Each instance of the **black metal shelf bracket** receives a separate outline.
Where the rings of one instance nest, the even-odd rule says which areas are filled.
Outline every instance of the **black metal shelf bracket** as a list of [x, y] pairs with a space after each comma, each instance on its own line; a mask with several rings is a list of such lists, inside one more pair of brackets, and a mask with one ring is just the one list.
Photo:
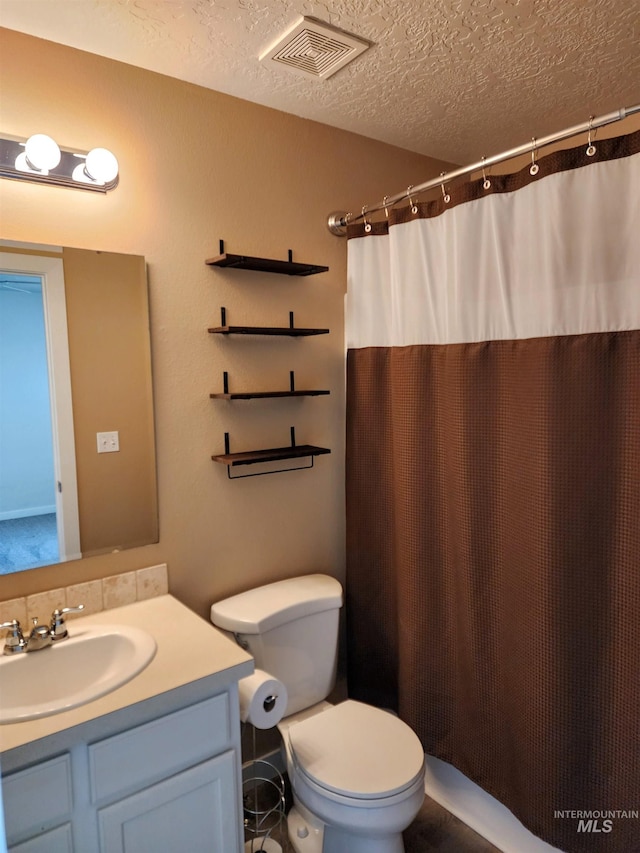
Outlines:
[[[220, 238], [219, 243], [219, 251], [220, 255], [224, 255], [225, 251], [224, 240]], [[293, 250], [288, 248], [288, 263], [293, 263]]]
[[304, 337], [328, 334], [331, 331], [327, 328], [315, 328], [295, 327], [294, 314], [291, 310], [289, 313], [289, 324], [286, 326], [263, 326], [241, 325], [228, 325], [228, 313], [226, 308], [221, 307], [221, 326], [208, 328], [208, 332], [213, 334], [236, 335], [252, 335]]
[[306, 470], [314, 467], [314, 458], [312, 455], [310, 464], [295, 466], [296, 467], [278, 469], [270, 471], [255, 472], [248, 474], [241, 474], [231, 475], [231, 466], [227, 466], [227, 476], [229, 480], [245, 479], [253, 477], [264, 476], [272, 474], [282, 473], [291, 471]]
[[[225, 395], [229, 394], [229, 384], [228, 371], [223, 371], [223, 392]], [[292, 369], [290, 372], [290, 392], [295, 393], [295, 374]]]
[[[311, 461], [309, 464], [297, 466], [289, 468], [282, 468], [274, 470], [257, 472], [249, 474], [239, 474], [232, 476], [231, 473], [232, 465], [227, 465], [227, 476], [229, 480], [235, 480], [286, 472], [291, 471], [306, 470], [314, 467], [314, 455], [310, 456]], [[230, 454], [230, 445], [229, 432], [224, 433], [225, 456]], [[295, 426], [290, 426], [290, 432], [291, 448], [296, 448]], [[256, 460], [253, 464], [260, 464], [260, 460]]]

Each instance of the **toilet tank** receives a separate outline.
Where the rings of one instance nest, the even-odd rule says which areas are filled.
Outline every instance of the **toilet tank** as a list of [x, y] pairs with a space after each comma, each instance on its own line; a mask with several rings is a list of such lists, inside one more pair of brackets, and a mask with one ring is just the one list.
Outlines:
[[218, 627], [233, 634], [238, 642], [254, 657], [256, 665], [284, 683], [288, 692], [286, 716], [311, 706], [326, 698], [335, 684], [337, 660], [339, 612], [343, 600], [341, 584], [334, 578], [320, 573], [280, 581], [247, 591], [213, 604], [211, 608], [211, 621]]

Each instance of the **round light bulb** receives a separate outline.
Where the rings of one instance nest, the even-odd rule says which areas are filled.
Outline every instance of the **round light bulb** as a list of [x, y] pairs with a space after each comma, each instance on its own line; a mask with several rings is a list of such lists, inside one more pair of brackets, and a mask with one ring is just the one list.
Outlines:
[[115, 156], [108, 150], [104, 148], [94, 148], [87, 154], [84, 167], [86, 172], [90, 178], [99, 183], [110, 183], [118, 176], [118, 162]]
[[25, 152], [28, 163], [33, 169], [44, 172], [54, 168], [59, 164], [61, 157], [60, 149], [56, 142], [50, 136], [43, 134], [34, 134], [26, 141], [25, 148]]

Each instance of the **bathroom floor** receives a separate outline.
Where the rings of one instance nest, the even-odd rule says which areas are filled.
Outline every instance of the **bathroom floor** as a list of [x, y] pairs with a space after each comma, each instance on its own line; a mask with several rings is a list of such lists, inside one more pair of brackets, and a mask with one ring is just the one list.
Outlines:
[[427, 797], [418, 816], [404, 834], [405, 853], [429, 853], [434, 850], [443, 853], [502, 853], [499, 849], [486, 840], [435, 801]]

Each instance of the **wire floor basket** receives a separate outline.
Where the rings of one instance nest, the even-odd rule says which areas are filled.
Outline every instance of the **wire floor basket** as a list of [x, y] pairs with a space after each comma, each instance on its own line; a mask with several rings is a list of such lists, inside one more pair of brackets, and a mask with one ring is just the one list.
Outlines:
[[285, 853], [288, 849], [286, 815], [285, 783], [282, 774], [273, 764], [263, 759], [254, 758], [249, 769], [250, 776], [243, 782], [243, 799], [245, 842], [244, 853]]

